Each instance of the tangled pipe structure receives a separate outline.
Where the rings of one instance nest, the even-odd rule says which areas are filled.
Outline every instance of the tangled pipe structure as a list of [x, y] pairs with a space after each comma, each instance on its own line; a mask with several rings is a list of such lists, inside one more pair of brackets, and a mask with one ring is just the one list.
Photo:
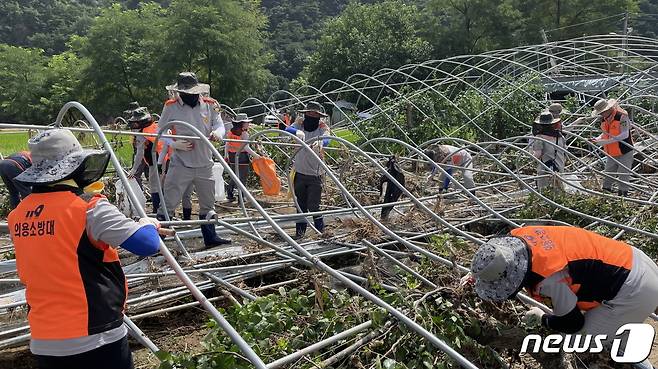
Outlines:
[[[170, 122], [164, 126], [188, 125], [197, 136], [168, 136], [193, 140], [211, 147], [215, 159], [237, 184], [239, 196], [238, 208], [222, 210], [216, 219], [193, 221], [167, 220], [163, 225], [180, 229], [174, 237], [161, 244], [161, 257], [139, 260], [123, 259], [130, 289], [126, 324], [134, 338], [155, 353], [159, 348], [141, 332], [134, 320], [201, 305], [256, 368], [278, 368], [373, 328], [371, 322], [365, 322], [266, 365], [211, 302], [223, 299], [240, 306], [235, 294], [246, 300], [256, 300], [259, 291], [299, 282], [293, 279], [250, 290], [237, 286], [237, 282], [289, 268], [317, 269], [387, 311], [391, 318], [409, 327], [465, 369], [478, 367], [411, 317], [409, 313], [388, 304], [367, 289], [367, 278], [330, 267], [326, 259], [372, 251], [433, 289], [436, 283], [398, 260], [411, 256], [421, 256], [464, 273], [469, 269], [432, 251], [427, 242], [430, 236], [448, 233], [479, 246], [493, 234], [481, 234], [470, 227], [475, 224], [492, 224], [507, 228], [530, 224], [567, 224], [549, 219], [520, 219], [515, 214], [530, 196], [537, 202], [589, 222], [588, 228], [603, 226], [617, 230], [616, 240], [628, 234], [649, 242], [658, 241], [658, 229], [638, 225], [646, 212], [656, 206], [658, 180], [652, 168], [658, 168], [656, 149], [658, 130], [655, 111], [658, 41], [646, 38], [602, 35], [408, 65], [395, 69], [383, 69], [370, 76], [357, 74], [344, 81], [331, 80], [319, 87], [305, 86], [293, 91], [277, 91], [266, 100], [248, 99], [239, 107], [223, 107], [229, 113], [256, 108], [270, 114], [272, 103], [279, 109], [296, 109], [314, 99], [331, 108], [341, 119], [333, 122], [332, 134], [304, 142], [285, 131], [266, 129], [254, 133], [248, 143], [260, 152], [276, 159], [278, 173], [289, 193], [293, 185], [289, 174], [294, 154], [301, 150], [321, 159], [311, 147], [315, 141], [330, 140], [323, 153], [322, 170], [325, 175], [322, 212], [289, 215], [281, 209], [299, 206], [294, 196], [264, 206], [257, 190], [245, 187], [213, 144], [186, 122]], [[577, 118], [590, 116], [588, 102], [612, 94], [633, 115], [637, 156], [629, 183], [633, 195], [624, 201], [638, 209], [623, 225], [603, 215], [570, 208], [536, 190], [535, 180], [549, 176], [569, 193], [613, 200], [618, 197], [600, 191], [599, 181], [608, 175], [601, 170], [606, 157], [602, 150], [588, 143], [600, 129], [592, 122], [572, 124]], [[565, 171], [559, 175], [535, 173], [537, 165], [549, 169], [527, 150], [529, 136], [498, 137], [481, 127], [482, 118], [496, 110], [499, 118], [530, 130], [526, 116], [511, 108], [519, 94], [536, 108], [535, 115], [551, 103], [550, 92], [574, 95], [579, 101], [563, 118], [566, 124], [567, 150], [548, 142], [567, 157]], [[7, 286], [0, 297], [0, 318], [5, 328], [0, 333], [0, 349], [23, 344], [30, 338], [25, 320], [11, 318], [16, 310], [26, 305], [10, 261], [0, 263], [0, 286]], [[330, 234], [301, 243], [289, 237], [286, 229], [302, 217], [325, 215], [331, 224], [349, 218], [370, 224], [382, 234], [381, 240], [349, 240], [350, 230], [337, 227]], [[128, 184], [126, 174], [106, 134], [124, 136], [147, 135], [133, 132], [104, 130], [80, 103], [70, 102], [63, 107], [54, 125], [59, 127], [72, 109], [83, 116], [85, 121], [66, 128], [79, 132], [92, 132], [95, 143], [111, 153], [111, 161], [140, 217], [147, 215]], [[447, 169], [452, 165], [435, 163], [423, 150], [438, 143], [449, 143], [468, 151], [473, 157], [476, 188], [469, 191]], [[216, 250], [197, 252], [190, 240], [199, 234], [185, 227], [213, 223], [220, 232], [233, 234], [241, 241], [256, 243], [266, 249], [257, 252]], [[381, 221], [375, 212], [383, 207], [375, 186], [382, 176], [392, 185], [401, 188], [404, 198], [385, 206], [395, 205], [392, 221]], [[458, 114], [463, 124], [458, 128], [441, 125], [441, 114], [416, 103], [414, 97], [428, 94]], [[400, 108], [412, 112], [428, 128], [439, 134], [427, 142], [414, 142], [407, 124], [396, 117]], [[425, 181], [428, 167], [433, 167], [452, 180], [453, 190], [439, 195], [438, 184]], [[394, 154], [407, 179], [406, 188], [388, 173], [382, 163]], [[454, 102], [468, 90], [487, 103], [474, 112]], [[374, 120], [388, 122], [390, 137], [370, 137], [364, 127]], [[422, 229], [401, 229], [394, 219], [419, 219]], [[340, 101], [345, 97], [352, 98], [367, 118], [359, 118]], [[547, 93], [541, 98], [525, 89], [530, 84], [542, 84]], [[44, 126], [0, 124], [0, 128], [40, 129]], [[325, 365], [335, 362], [350, 352], [343, 350], [324, 361]], [[466, 132], [476, 132], [482, 139], [476, 142], [464, 139]], [[520, 293], [522, 303], [548, 308]], [[205, 292], [218, 287], [223, 296], [207, 298]], [[382, 284], [387, 291], [402, 291], [396, 284]], [[178, 299], [191, 295], [197, 301], [180, 304]], [[149, 288], [165, 277], [168, 283]]]

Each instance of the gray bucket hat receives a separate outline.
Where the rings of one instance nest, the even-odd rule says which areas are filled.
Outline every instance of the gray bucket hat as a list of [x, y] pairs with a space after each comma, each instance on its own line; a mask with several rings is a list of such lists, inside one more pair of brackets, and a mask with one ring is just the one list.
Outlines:
[[536, 118], [534, 122], [541, 125], [549, 125], [557, 123], [560, 121], [560, 118], [554, 118], [553, 114], [552, 113], [548, 111], [544, 111]]
[[28, 144], [32, 157], [32, 166], [19, 175], [15, 177], [15, 180], [26, 183], [33, 184], [52, 184], [64, 179], [75, 172], [83, 163], [87, 157], [94, 155], [102, 155], [107, 152], [100, 150], [84, 150], [74, 135], [69, 131], [65, 129], [51, 129], [43, 132], [28, 140]]
[[529, 252], [524, 239], [512, 236], [492, 238], [478, 249], [474, 257], [471, 266], [471, 272], [476, 279], [475, 290], [479, 297], [485, 300], [498, 302], [510, 298], [520, 288], [528, 270], [529, 260]]
[[328, 116], [329, 115], [325, 113], [323, 108], [321, 104], [320, 103], [315, 101], [312, 101], [308, 103], [307, 104], [303, 110], [299, 110], [299, 112], [303, 113], [310, 112], [315, 112], [319, 114], [324, 117]]
[[193, 94], [204, 94], [209, 93], [211, 87], [207, 84], [199, 83], [197, 76], [192, 72], [183, 72], [178, 75], [177, 83], [168, 86], [165, 88], [169, 91], [173, 91], [182, 93]]
[[236, 115], [232, 120], [233, 123], [240, 123], [244, 122], [249, 123], [253, 121], [254, 120], [250, 119], [246, 113], [240, 113]]
[[144, 107], [140, 107], [134, 110], [133, 109], [131, 116], [128, 120], [130, 122], [138, 122], [148, 120], [152, 120], [152, 117], [148, 110], [148, 108]]
[[594, 105], [592, 113], [592, 116], [597, 116], [610, 109], [611, 109], [617, 105], [617, 100], [615, 99], [599, 99]]

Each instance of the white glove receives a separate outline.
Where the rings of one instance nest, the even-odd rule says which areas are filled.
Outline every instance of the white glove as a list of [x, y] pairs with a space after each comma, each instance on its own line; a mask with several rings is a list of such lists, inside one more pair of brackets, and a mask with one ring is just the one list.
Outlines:
[[176, 140], [171, 143], [171, 145], [175, 150], [186, 151], [190, 151], [193, 149], [194, 145], [193, 143], [187, 140]]
[[220, 142], [222, 141], [223, 133], [224, 135], [223, 128], [222, 130], [221, 128], [214, 131], [212, 131], [209, 138], [211, 141]]
[[459, 287], [464, 287], [468, 285], [471, 285], [475, 283], [475, 278], [471, 272], [468, 273], [460, 279]]
[[303, 130], [299, 129], [295, 133], [298, 138], [299, 138], [303, 141], [305, 141], [305, 132]]
[[529, 327], [535, 327], [541, 325], [541, 321], [544, 314], [545, 316], [545, 312], [541, 309], [537, 307], [533, 307], [525, 313], [524, 318], [523, 316], [522, 321]]
[[152, 225], [157, 229], [155, 230], [160, 229], [160, 224], [158, 220], [154, 218], [146, 217], [138, 219], [140, 220], [137, 222], [142, 225]]
[[262, 156], [257, 153], [253, 153], [255, 154], [252, 154], [252, 158], [255, 159], [260, 159], [261, 157]]
[[321, 153], [322, 146], [321, 146], [319, 141], [315, 141], [311, 146], [311, 149], [319, 156]]

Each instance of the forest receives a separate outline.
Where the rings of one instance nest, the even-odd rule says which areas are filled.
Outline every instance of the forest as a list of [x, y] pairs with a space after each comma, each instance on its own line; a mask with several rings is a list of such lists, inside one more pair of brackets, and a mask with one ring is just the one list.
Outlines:
[[658, 5], [657, 0], [605, 0], [594, 2], [583, 0], [387, 0], [383, 1], [313, 0], [304, 1], [202, 0], [191, 2], [180, 0], [147, 2], [131, 0], [10, 0], [0, 2], [0, 122], [49, 124], [65, 101], [80, 101], [105, 122], [118, 115], [131, 100], [158, 110], [166, 96], [164, 86], [171, 83], [179, 71], [191, 70], [211, 86], [211, 95], [224, 104], [237, 105], [249, 97], [265, 97], [280, 89], [293, 90], [307, 84], [318, 86], [331, 79], [343, 80], [356, 73], [371, 74], [382, 68], [396, 68], [405, 64], [542, 42], [542, 32], [550, 42], [585, 35], [623, 32], [625, 20], [632, 35], [654, 37], [658, 31], [655, 21]]

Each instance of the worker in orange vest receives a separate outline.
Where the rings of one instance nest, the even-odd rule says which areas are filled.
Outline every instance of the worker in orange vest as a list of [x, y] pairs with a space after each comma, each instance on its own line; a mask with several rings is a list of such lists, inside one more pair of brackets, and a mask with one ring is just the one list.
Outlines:
[[36, 357], [39, 368], [94, 369], [129, 369], [133, 367], [127, 336], [127, 329], [123, 323], [127, 292], [126, 280], [119, 261], [118, 246], [140, 256], [147, 256], [159, 252], [160, 240], [158, 234], [159, 224], [155, 219], [143, 218], [136, 222], [126, 217], [102, 195], [84, 192], [84, 188], [101, 178], [109, 162], [109, 153], [101, 150], [84, 150], [71, 132], [63, 129], [52, 129], [39, 134], [28, 141], [34, 164], [14, 179], [32, 186], [32, 192], [9, 214], [8, 224], [15, 251], [18, 276], [25, 287], [25, 297], [29, 307], [28, 318], [31, 334], [30, 350]]
[[[246, 185], [249, 172], [250, 162], [250, 157], [257, 158], [261, 157], [248, 145], [238, 141], [249, 141], [249, 133], [248, 135], [249, 126], [252, 121], [245, 113], [239, 113], [232, 121], [232, 127], [226, 134], [227, 139], [237, 141], [227, 141], [225, 147], [227, 161], [231, 169], [234, 170], [236, 161], [238, 164], [238, 176], [241, 182]], [[227, 199], [230, 203], [235, 200], [234, 195], [235, 183], [231, 178], [227, 186]]]
[[[530, 296], [553, 307], [553, 313], [549, 314], [536, 307], [531, 308], [523, 318], [528, 325], [540, 325], [568, 334], [580, 332], [593, 335], [606, 334], [608, 345], [622, 325], [629, 323], [643, 323], [658, 306], [658, 266], [642, 251], [623, 242], [607, 238], [593, 232], [575, 227], [563, 226], [528, 226], [512, 230], [508, 236], [493, 238], [479, 248], [473, 259], [470, 273], [462, 282], [475, 282], [475, 290], [482, 299], [497, 302], [512, 298], [524, 288]], [[651, 365], [638, 367], [651, 369]]]
[[592, 142], [603, 147], [604, 150], [608, 157], [606, 161], [605, 172], [608, 176], [604, 177], [602, 185], [603, 191], [612, 192], [613, 183], [617, 183], [618, 191], [618, 195], [623, 196], [628, 196], [630, 172], [632, 168], [634, 156], [632, 133], [632, 123], [627, 112], [618, 105], [617, 100], [613, 99], [601, 99], [595, 103], [592, 116], [600, 118], [600, 126], [603, 133], [597, 137], [592, 138]]
[[[153, 208], [153, 213], [157, 213], [161, 201], [160, 197], [158, 181], [162, 172], [161, 167], [157, 165], [157, 160], [154, 164], [152, 156], [152, 149], [156, 136], [135, 136], [135, 154], [133, 162], [133, 167], [129, 173], [129, 177], [135, 177], [142, 163], [148, 166], [149, 170], [149, 187]], [[154, 120], [146, 107], [141, 107], [132, 111], [132, 115], [128, 120], [130, 129], [137, 132], [156, 134], [158, 133], [158, 125]], [[156, 157], [162, 155], [162, 151], [164, 142], [159, 139], [156, 149]], [[166, 151], [164, 154], [166, 161], [169, 155]]]
[[9, 194], [9, 201], [11, 209], [16, 208], [21, 200], [30, 194], [31, 190], [30, 186], [18, 181], [14, 181], [14, 178], [30, 167], [32, 163], [31, 159], [31, 155], [29, 151], [22, 151], [11, 155], [0, 161], [0, 176]]

